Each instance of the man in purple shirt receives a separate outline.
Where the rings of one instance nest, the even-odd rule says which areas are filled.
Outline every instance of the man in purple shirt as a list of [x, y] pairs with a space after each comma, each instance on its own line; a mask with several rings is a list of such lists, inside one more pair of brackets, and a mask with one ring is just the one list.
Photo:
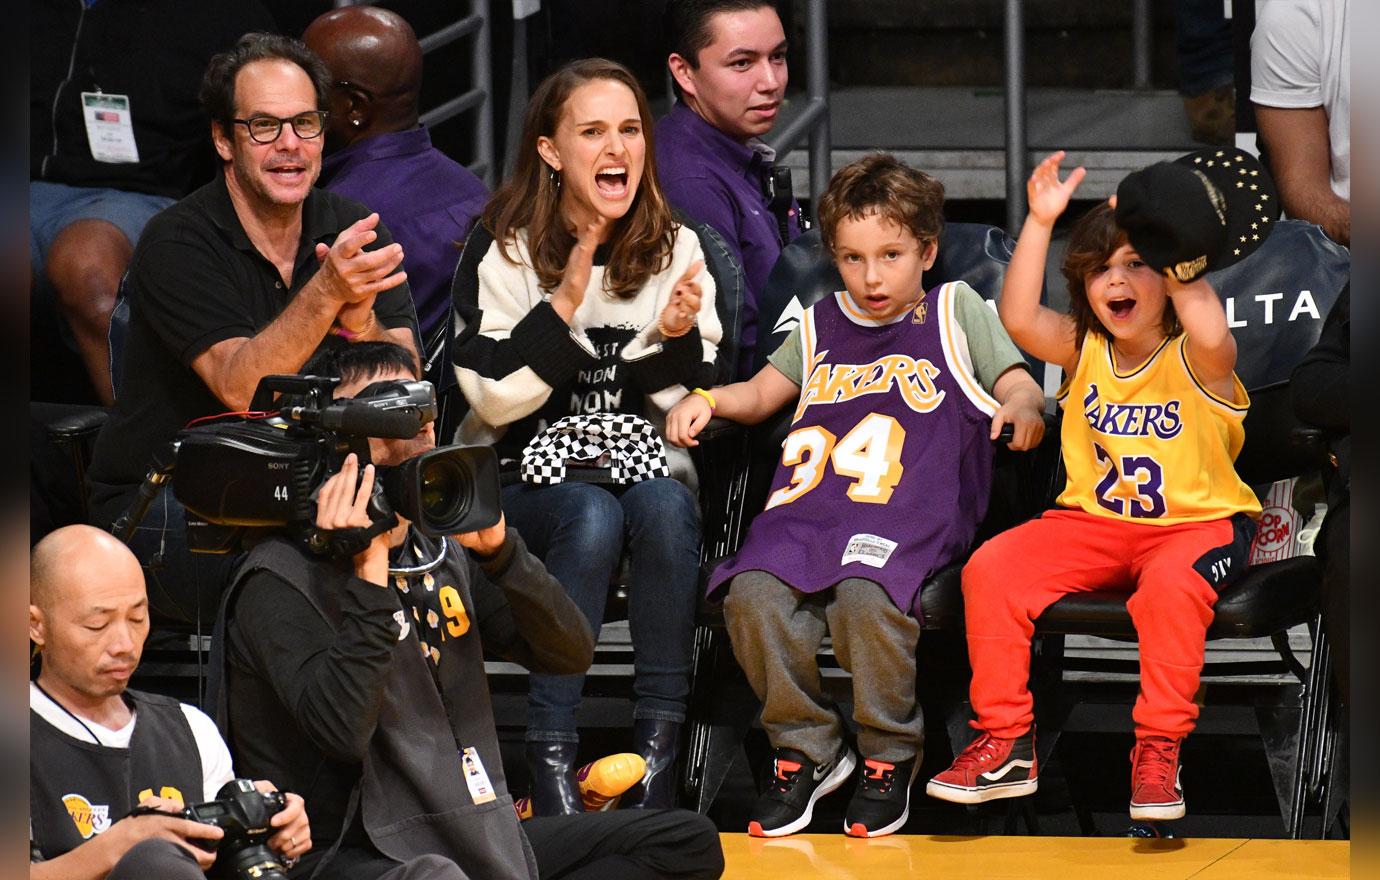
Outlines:
[[668, 63], [680, 100], [655, 127], [656, 158], [660, 183], [673, 206], [690, 217], [714, 227], [734, 251], [745, 271], [747, 301], [743, 303], [739, 377], [750, 376], [758, 330], [756, 300], [783, 246], [800, 233], [799, 208], [787, 190], [775, 202], [767, 196], [773, 177], [774, 151], [760, 140], [775, 125], [787, 84], [786, 37], [774, 4], [768, 0], [669, 0], [666, 12], [666, 30], [670, 52]]
[[418, 99], [422, 70], [422, 52], [412, 28], [398, 14], [376, 7], [346, 7], [327, 12], [311, 23], [302, 38], [326, 62], [334, 80], [327, 134], [328, 156], [324, 159], [319, 184], [330, 191], [359, 200], [378, 214], [404, 250], [404, 266], [413, 295], [423, 341], [430, 340], [438, 327], [443, 326], [450, 309], [450, 285], [466, 234], [488, 197], [486, 186], [472, 173], [432, 146], [428, 131], [418, 124]]

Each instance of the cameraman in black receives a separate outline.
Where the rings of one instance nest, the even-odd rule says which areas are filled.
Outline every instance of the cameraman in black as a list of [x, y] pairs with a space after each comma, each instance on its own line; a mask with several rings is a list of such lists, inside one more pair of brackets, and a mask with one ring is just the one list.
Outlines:
[[[51, 532], [32, 549], [29, 636], [39, 652], [41, 670], [30, 686], [30, 880], [202, 880], [218, 856], [210, 847], [223, 839], [223, 829], [170, 815], [128, 815], [137, 804], [168, 812], [180, 812], [186, 804], [215, 799], [219, 788], [233, 777], [230, 755], [213, 722], [198, 710], [167, 697], [130, 690], [127, 683], [138, 664], [148, 627], [148, 606], [142, 570], [132, 552], [110, 534], [88, 526], [71, 526]], [[286, 807], [269, 820], [275, 832], [267, 844], [285, 858], [301, 856], [313, 846], [301, 797], [288, 793]], [[274, 790], [269, 783], [257, 783], [262, 791]]]
[[[490, 528], [445, 539], [428, 538], [405, 521], [378, 535], [350, 561], [323, 558], [282, 537], [269, 538], [252, 549], [237, 573], [226, 613], [228, 729], [240, 764], [301, 791], [312, 804], [313, 829], [321, 843], [291, 875], [343, 880], [526, 880], [568, 878], [718, 878], [723, 870], [722, 850], [713, 823], [687, 810], [616, 811], [530, 819], [520, 826], [505, 782], [483, 664], [485, 651], [541, 672], [565, 674], [586, 670], [593, 656], [594, 639], [584, 616], [503, 519]], [[432, 424], [409, 440], [369, 439], [370, 463], [361, 468], [353, 453], [318, 492], [316, 526], [330, 531], [371, 526], [367, 506], [379, 466], [395, 465], [435, 447]], [[303, 369], [308, 374], [340, 377], [336, 399], [358, 395], [375, 382], [416, 379], [411, 353], [392, 343], [368, 342], [317, 355]]]

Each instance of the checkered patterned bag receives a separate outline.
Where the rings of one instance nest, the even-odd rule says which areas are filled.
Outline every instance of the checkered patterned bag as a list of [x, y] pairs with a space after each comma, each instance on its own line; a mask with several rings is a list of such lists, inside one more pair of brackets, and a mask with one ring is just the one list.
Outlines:
[[670, 476], [664, 443], [654, 426], [643, 417], [622, 413], [593, 413], [562, 418], [534, 437], [525, 447], [519, 472], [525, 482], [544, 485], [560, 483], [567, 479], [566, 468], [568, 463], [608, 468], [610, 481], [620, 484], [633, 484], [650, 478]]

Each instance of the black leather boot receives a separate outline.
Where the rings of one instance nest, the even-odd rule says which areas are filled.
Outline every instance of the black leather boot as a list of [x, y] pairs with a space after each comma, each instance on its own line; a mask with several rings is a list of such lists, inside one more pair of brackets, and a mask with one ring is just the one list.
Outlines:
[[526, 745], [525, 753], [531, 779], [530, 794], [534, 816], [545, 816], [566, 815], [583, 812], [583, 804], [579, 793], [575, 772], [577, 744], [565, 742], [529, 741]]
[[633, 750], [646, 760], [646, 771], [643, 779], [624, 794], [620, 803], [621, 808], [646, 809], [659, 809], [676, 807], [677, 790], [675, 769], [679, 738], [682, 727], [681, 722], [653, 719], [635, 719], [634, 724]]

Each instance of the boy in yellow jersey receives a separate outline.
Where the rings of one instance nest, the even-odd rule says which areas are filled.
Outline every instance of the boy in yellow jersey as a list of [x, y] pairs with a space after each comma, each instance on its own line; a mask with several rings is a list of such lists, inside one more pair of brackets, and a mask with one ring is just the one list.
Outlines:
[[1141, 688], [1133, 712], [1135, 726], [1130, 813], [1137, 820], [1175, 819], [1186, 812], [1179, 777], [1179, 747], [1198, 717], [1195, 701], [1216, 594], [1245, 568], [1260, 504], [1232, 466], [1243, 444], [1248, 395], [1234, 372], [1236, 349], [1221, 302], [1202, 274], [1254, 251], [1275, 215], [1271, 183], [1254, 158], [1230, 150], [1199, 154], [1137, 172], [1121, 184], [1119, 210], [1114, 199], [1093, 209], [1073, 226], [1063, 272], [1069, 286], [1071, 314], [1060, 314], [1038, 303], [1052, 227], [1085, 174], [1081, 167], [1059, 181], [1060, 152], [1040, 163], [1028, 183], [1029, 210], [998, 303], [1001, 321], [1022, 349], [1065, 370], [1061, 442], [1068, 478], [1055, 510], [988, 540], [963, 570], [966, 627], [973, 677], [969, 691], [979, 735], [926, 789], [934, 797], [966, 804], [1033, 793], [1037, 787], [1032, 698], [1027, 688], [1033, 622], [1049, 605], [1068, 593], [1112, 589], [1135, 591], [1127, 604], [1140, 642]]

